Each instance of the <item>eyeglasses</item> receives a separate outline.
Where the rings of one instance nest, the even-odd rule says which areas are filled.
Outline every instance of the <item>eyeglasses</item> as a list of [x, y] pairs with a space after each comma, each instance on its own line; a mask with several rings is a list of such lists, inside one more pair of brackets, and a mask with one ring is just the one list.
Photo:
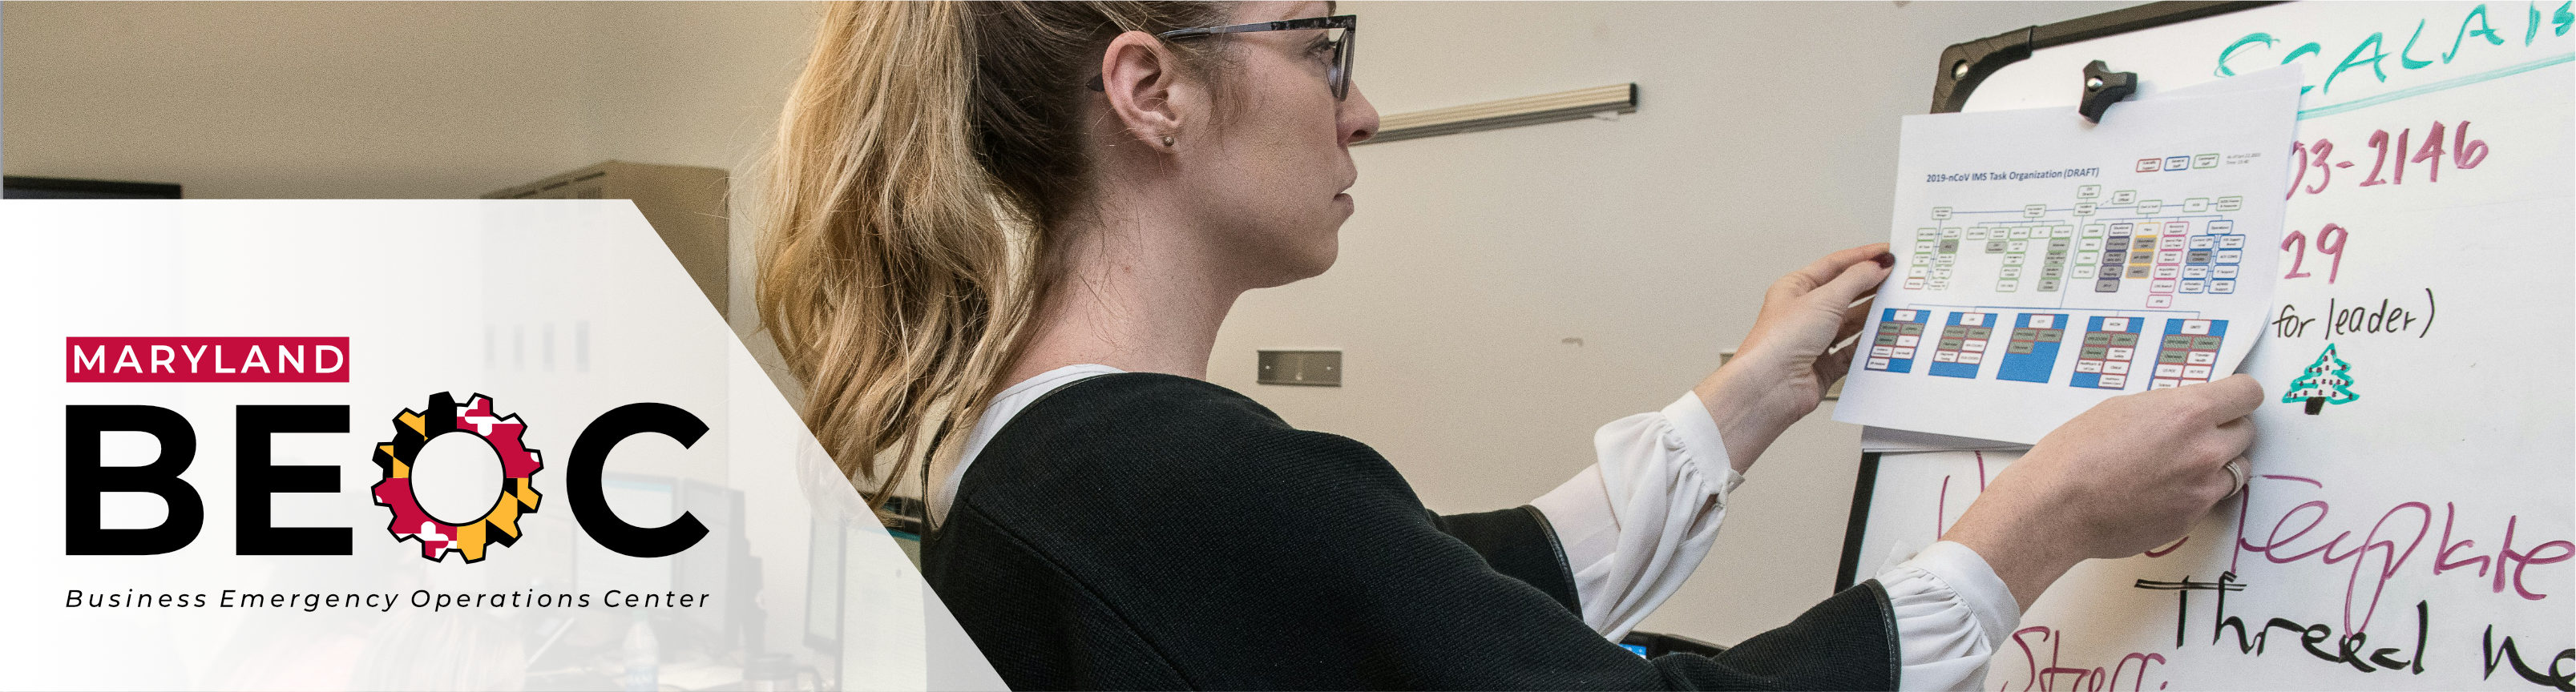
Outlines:
[[[1332, 94], [1339, 101], [1347, 96], [1353, 57], [1357, 15], [1337, 15], [1332, 16], [1208, 27], [1178, 29], [1157, 34], [1158, 38], [1170, 41], [1238, 33], [1317, 29], [1325, 30], [1322, 43], [1313, 47], [1319, 51], [1328, 44], [1333, 53], [1327, 72]], [[1106, 91], [1100, 76], [1093, 76], [1087, 86], [1094, 91]]]

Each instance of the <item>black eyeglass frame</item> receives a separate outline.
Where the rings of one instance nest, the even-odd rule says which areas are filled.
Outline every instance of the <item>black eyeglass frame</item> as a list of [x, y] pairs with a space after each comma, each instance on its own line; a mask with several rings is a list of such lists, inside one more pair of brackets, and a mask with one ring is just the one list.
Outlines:
[[[1177, 29], [1156, 34], [1157, 38], [1170, 41], [1238, 33], [1316, 29], [1342, 29], [1344, 33], [1341, 39], [1335, 42], [1335, 57], [1327, 75], [1333, 96], [1338, 100], [1346, 100], [1354, 52], [1357, 15], [1341, 15], [1219, 26]], [[1086, 86], [1092, 91], [1106, 91], [1100, 76], [1094, 75]]]

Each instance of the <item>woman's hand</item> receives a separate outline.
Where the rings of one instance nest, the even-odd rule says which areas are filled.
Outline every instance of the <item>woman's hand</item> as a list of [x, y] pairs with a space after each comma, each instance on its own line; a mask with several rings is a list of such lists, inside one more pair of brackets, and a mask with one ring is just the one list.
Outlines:
[[1836, 344], [1856, 333], [1866, 322], [1867, 307], [1851, 304], [1872, 292], [1888, 275], [1894, 259], [1884, 242], [1837, 251], [1771, 284], [1757, 319], [1735, 357], [1693, 388], [1718, 424], [1732, 467], [1742, 474], [1787, 426], [1816, 409], [1826, 388], [1844, 375], [1852, 359], [1849, 349], [1827, 352]]
[[2082, 559], [2129, 557], [2175, 540], [2216, 503], [2236, 491], [2238, 478], [2223, 467], [2241, 458], [2254, 437], [2249, 416], [2263, 401], [2262, 388], [2251, 376], [2239, 374], [2218, 381], [2110, 398], [2055, 429], [1993, 481], [1943, 537], [1970, 547], [1987, 561], [2025, 609], [2057, 578]]

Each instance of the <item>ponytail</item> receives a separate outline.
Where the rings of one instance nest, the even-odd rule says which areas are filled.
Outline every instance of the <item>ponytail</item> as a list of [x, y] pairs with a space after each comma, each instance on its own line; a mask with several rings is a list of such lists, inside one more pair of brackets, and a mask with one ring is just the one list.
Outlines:
[[914, 465], [953, 459], [1028, 340], [1045, 287], [1040, 265], [1049, 247], [1047, 230], [1083, 192], [1088, 169], [1079, 112], [1086, 82], [1108, 40], [1125, 30], [1161, 31], [1212, 22], [1223, 9], [1206, 3], [1080, 2], [846, 2], [828, 9], [805, 68], [790, 92], [768, 163], [767, 190], [756, 216], [763, 231], [756, 291], [761, 320], [805, 390], [804, 422], [873, 507], [882, 507]]

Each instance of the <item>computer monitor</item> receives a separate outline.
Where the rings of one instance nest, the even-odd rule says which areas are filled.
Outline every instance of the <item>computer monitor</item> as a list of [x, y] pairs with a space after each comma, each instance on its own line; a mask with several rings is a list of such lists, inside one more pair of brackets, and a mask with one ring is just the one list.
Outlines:
[[673, 587], [682, 592], [714, 595], [704, 606], [683, 611], [682, 619], [730, 641], [744, 631], [745, 619], [752, 611], [750, 602], [756, 591], [757, 577], [746, 573], [752, 570], [743, 520], [743, 492], [694, 479], [679, 482], [678, 506], [701, 522], [709, 531], [697, 544], [673, 557]]
[[583, 536], [577, 554], [574, 578], [583, 592], [597, 593], [610, 589], [649, 594], [672, 592], [711, 595], [700, 605], [671, 611], [672, 619], [731, 647], [752, 624], [745, 621], [758, 613], [752, 606], [759, 582], [757, 563], [748, 553], [742, 491], [698, 480], [609, 472], [602, 475], [602, 492], [610, 508], [622, 521], [639, 526], [664, 526], [684, 513], [695, 518], [708, 532], [695, 544], [670, 558], [637, 558], [617, 553]]
[[841, 603], [844, 589], [843, 574], [844, 530], [840, 522], [827, 512], [816, 511], [810, 521], [804, 637], [807, 646], [831, 658], [838, 658], [841, 633]]
[[[672, 590], [674, 569], [657, 559], [639, 558], [621, 554], [600, 545], [584, 533], [577, 548], [574, 577], [582, 592], [595, 594], [614, 589], [637, 593], [659, 594]], [[609, 472], [602, 475], [602, 490], [609, 508], [624, 522], [639, 526], [660, 526], [678, 517], [678, 480], [667, 477]]]

